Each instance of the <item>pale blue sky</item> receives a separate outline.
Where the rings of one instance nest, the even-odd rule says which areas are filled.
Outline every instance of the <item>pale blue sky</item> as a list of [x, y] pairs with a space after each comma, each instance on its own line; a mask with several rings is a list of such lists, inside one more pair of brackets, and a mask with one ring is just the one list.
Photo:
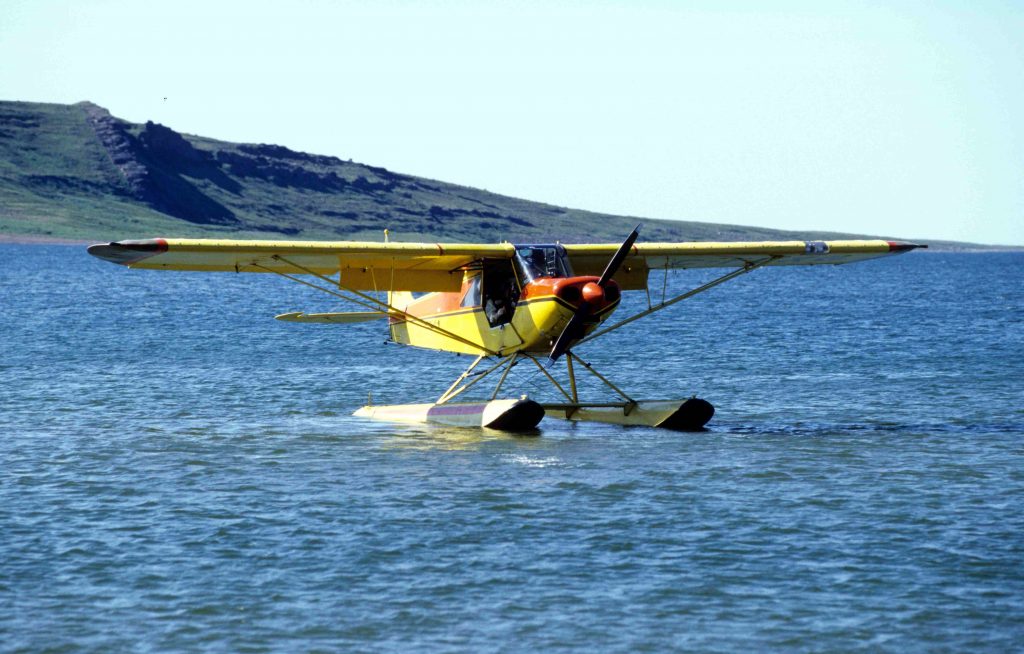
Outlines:
[[912, 238], [1024, 244], [1024, 2], [899, 2], [887, 7], [867, 2], [417, 2], [167, 2], [6, 0], [0, 8], [0, 99], [66, 103], [89, 99], [132, 121], [156, 120], [180, 131], [233, 141], [274, 143], [535, 200], [602, 212], [795, 229], [824, 229]]

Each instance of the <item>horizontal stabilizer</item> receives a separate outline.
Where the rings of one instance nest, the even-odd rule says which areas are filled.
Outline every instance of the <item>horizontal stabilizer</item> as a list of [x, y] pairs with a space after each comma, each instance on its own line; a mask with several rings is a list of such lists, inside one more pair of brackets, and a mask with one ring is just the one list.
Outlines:
[[387, 317], [387, 313], [383, 312], [351, 312], [317, 313], [290, 312], [275, 316], [276, 319], [284, 321], [310, 323], [336, 323], [341, 324], [365, 322], [380, 319]]

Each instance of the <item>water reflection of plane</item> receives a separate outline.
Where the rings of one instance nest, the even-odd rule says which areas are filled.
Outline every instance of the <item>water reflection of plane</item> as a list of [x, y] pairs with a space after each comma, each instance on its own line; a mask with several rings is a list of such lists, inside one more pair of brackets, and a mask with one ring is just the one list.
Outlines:
[[475, 451], [489, 445], [504, 442], [512, 446], [517, 452], [524, 447], [534, 450], [537, 444], [548, 442], [534, 437], [541, 432], [536, 428], [523, 431], [509, 431], [475, 427], [452, 427], [442, 424], [425, 423], [408, 426], [400, 431], [394, 431], [386, 435], [384, 444], [385, 448], [427, 450]]

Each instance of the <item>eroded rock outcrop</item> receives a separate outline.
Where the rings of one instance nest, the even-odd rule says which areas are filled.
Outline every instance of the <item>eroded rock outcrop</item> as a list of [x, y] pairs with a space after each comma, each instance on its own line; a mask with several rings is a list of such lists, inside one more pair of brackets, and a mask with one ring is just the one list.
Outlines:
[[183, 175], [196, 179], [207, 179], [231, 192], [238, 192], [238, 184], [222, 173], [214, 158], [208, 153], [196, 149], [183, 137], [169, 128], [149, 121], [137, 137], [128, 130], [128, 124], [110, 115], [109, 111], [91, 103], [81, 103], [82, 107], [100, 142], [123, 177], [125, 193], [157, 210], [193, 223], [212, 225], [234, 225], [238, 223], [232, 211], [207, 195]]

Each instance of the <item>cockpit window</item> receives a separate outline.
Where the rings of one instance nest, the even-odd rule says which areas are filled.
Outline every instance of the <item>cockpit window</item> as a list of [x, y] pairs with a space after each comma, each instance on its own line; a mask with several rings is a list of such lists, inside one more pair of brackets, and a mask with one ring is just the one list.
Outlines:
[[563, 246], [556, 245], [527, 245], [517, 246], [514, 261], [516, 269], [522, 283], [527, 283], [538, 277], [572, 277], [572, 271]]

